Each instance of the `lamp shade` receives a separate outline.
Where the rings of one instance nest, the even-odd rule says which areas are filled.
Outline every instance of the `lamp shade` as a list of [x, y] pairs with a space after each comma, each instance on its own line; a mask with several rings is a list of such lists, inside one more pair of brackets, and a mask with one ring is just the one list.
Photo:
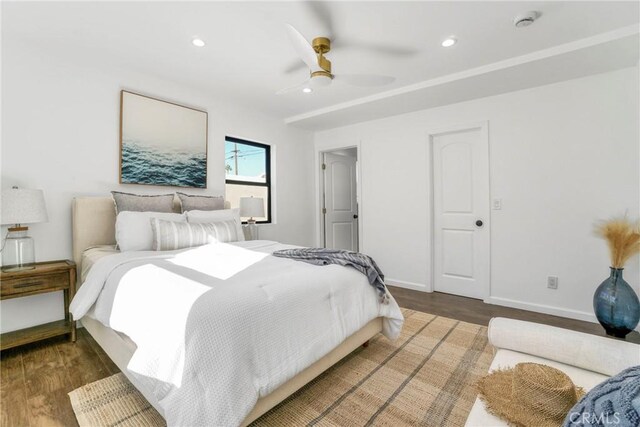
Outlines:
[[265, 217], [264, 198], [245, 197], [241, 197], [240, 200], [240, 217]]
[[35, 223], [48, 221], [48, 217], [45, 204], [43, 190], [23, 189], [13, 188], [2, 191], [1, 210], [1, 214], [0, 221], [2, 225]]

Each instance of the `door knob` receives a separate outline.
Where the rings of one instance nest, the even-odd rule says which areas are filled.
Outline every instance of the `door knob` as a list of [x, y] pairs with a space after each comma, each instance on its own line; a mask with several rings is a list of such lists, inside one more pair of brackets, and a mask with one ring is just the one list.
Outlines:
[[358, 217], [357, 213], [356, 215], [355, 213], [353, 216], [354, 219], [357, 219]]
[[475, 223], [476, 226], [478, 227], [482, 227], [483, 225], [483, 221], [481, 220], [477, 220]]

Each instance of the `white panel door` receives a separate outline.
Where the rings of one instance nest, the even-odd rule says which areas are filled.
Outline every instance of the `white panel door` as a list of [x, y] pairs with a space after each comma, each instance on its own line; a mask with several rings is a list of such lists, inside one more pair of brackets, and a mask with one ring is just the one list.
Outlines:
[[489, 296], [490, 265], [490, 243], [489, 220], [490, 210], [488, 148], [488, 137], [486, 124], [475, 127], [461, 128], [447, 132], [431, 134], [433, 173], [433, 238], [433, 268], [434, 290], [475, 298], [484, 298]]
[[358, 251], [358, 225], [356, 167], [356, 157], [324, 153], [324, 187], [325, 191], [324, 196], [326, 212], [324, 216], [325, 220], [325, 247], [330, 248]]

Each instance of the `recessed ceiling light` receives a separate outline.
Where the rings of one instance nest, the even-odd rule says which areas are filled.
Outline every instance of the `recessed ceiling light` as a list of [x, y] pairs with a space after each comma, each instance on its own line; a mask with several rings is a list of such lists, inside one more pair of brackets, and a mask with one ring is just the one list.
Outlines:
[[304, 87], [301, 92], [308, 93], [306, 94], [311, 93], [313, 92], [313, 89], [309, 87]]
[[192, 44], [197, 47], [203, 47], [205, 46], [205, 42], [201, 39], [197, 38], [195, 38], [192, 40]]
[[450, 37], [442, 41], [441, 45], [444, 47], [450, 47], [456, 44], [457, 43], [457, 39], [453, 37]]

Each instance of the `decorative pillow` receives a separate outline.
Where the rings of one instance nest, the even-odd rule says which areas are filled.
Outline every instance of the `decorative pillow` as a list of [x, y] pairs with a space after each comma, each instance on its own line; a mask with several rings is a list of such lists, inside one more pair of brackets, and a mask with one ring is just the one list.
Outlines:
[[150, 221], [151, 218], [158, 218], [163, 220], [172, 221], [186, 222], [186, 218], [183, 214], [159, 212], [135, 212], [125, 211], [119, 213], [116, 218], [116, 241], [120, 251], [129, 251], [152, 250], [153, 242], [153, 233]]
[[238, 239], [235, 220], [230, 220], [208, 223], [195, 223], [167, 221], [156, 218], [151, 218], [151, 225], [153, 232], [153, 249], [157, 251], [172, 250], [200, 246], [211, 243], [220, 243], [237, 241]]
[[203, 196], [184, 194], [186, 193], [176, 192], [181, 202], [182, 210], [183, 213], [187, 211], [195, 210], [208, 211], [224, 209], [224, 198], [221, 196]]
[[136, 194], [112, 191], [112, 195], [116, 205], [116, 214], [124, 211], [147, 212], [173, 212], [173, 206], [174, 194], [155, 195], [136, 195]]
[[584, 396], [569, 412], [564, 422], [563, 427], [586, 426], [602, 426], [635, 427], [640, 425], [640, 366], [635, 366], [625, 370], [597, 385]]
[[186, 212], [187, 221], [191, 223], [207, 223], [231, 220], [236, 221], [237, 237], [237, 241], [244, 241], [244, 234], [242, 228], [242, 223], [240, 218], [239, 209], [235, 208], [236, 209], [224, 209], [213, 211], [205, 211], [195, 210]]

